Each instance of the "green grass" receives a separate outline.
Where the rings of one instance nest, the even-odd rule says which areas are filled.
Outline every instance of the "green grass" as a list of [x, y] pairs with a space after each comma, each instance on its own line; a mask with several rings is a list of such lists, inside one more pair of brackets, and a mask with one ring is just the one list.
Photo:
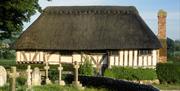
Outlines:
[[[60, 86], [56, 84], [57, 85], [49, 85], [39, 86], [33, 87], [33, 91], [81, 91], [83, 90], [79, 89], [75, 87], [71, 86], [73, 85]], [[102, 88], [85, 88], [83, 91], [108, 91], [106, 89]]]
[[162, 90], [180, 90], [180, 84], [156, 84], [152, 85], [159, 89]]
[[4, 68], [7, 70], [11, 68], [11, 66], [15, 66], [16, 64], [16, 63], [15, 59], [0, 59], [0, 66], [6, 67]]
[[16, 63], [15, 59], [0, 59], [0, 65], [15, 65]]
[[[27, 87], [25, 86], [18, 86], [16, 90], [17, 91], [109, 91], [103, 88], [91, 88], [93, 87], [89, 88], [90, 87], [86, 88], [86, 86], [84, 90], [80, 89], [77, 88], [71, 85], [61, 86], [60, 86], [57, 84], [54, 84], [50, 85], [45, 85], [32, 87], [32, 90], [27, 90]], [[9, 88], [10, 85], [7, 85], [3, 87], [0, 87], [0, 91], [9, 91], [10, 90], [10, 86]]]

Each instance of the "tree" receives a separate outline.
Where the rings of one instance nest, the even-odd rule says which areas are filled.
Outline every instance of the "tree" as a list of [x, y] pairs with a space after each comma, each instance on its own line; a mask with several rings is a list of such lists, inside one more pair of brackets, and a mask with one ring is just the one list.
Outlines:
[[175, 40], [175, 51], [180, 51], [180, 40]]
[[1, 31], [5, 31], [6, 32], [2, 33], [1, 34], [0, 40], [12, 37], [12, 33], [15, 32], [21, 32], [23, 28], [23, 22], [27, 22], [30, 21], [30, 17], [35, 14], [35, 13], [39, 11], [40, 12], [42, 11], [40, 5], [38, 3], [39, 0], [0, 0], [0, 29]]
[[[30, 17], [36, 13], [36, 12], [40, 12], [42, 11], [40, 5], [38, 3], [39, 0], [0, 0], [0, 58], [13, 58], [15, 54], [15, 52], [14, 50], [10, 50], [9, 47], [17, 38], [20, 34], [23, 28], [23, 22], [28, 22], [30, 21]], [[46, 0], [49, 1], [51, 0]]]
[[170, 57], [174, 55], [174, 53], [175, 45], [174, 40], [170, 39], [172, 38], [167, 38], [167, 51], [168, 57]]
[[79, 74], [83, 75], [87, 75], [92, 76], [94, 72], [93, 71], [93, 66], [89, 57], [87, 56], [83, 56], [84, 60], [84, 63], [81, 64], [79, 70]]

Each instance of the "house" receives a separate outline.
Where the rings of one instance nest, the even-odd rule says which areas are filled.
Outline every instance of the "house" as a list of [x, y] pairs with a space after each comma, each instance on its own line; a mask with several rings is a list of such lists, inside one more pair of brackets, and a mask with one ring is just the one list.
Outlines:
[[44, 9], [43, 13], [41, 14], [35, 22], [24, 31], [13, 46], [16, 51], [16, 59], [17, 63], [38, 63], [51, 64], [68, 63], [72, 63], [76, 61], [82, 64], [84, 60], [84, 56], [89, 57], [94, 65], [100, 69], [103, 67], [119, 66], [142, 67], [155, 67], [157, 62], [159, 62], [159, 48], [161, 48], [161, 45], [157, 37], [148, 26], [141, 17], [138, 12], [136, 8], [132, 6], [52, 6]]

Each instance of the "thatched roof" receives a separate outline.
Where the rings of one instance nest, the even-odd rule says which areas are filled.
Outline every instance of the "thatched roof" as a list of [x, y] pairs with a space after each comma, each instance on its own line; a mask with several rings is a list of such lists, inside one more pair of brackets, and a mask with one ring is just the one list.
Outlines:
[[156, 36], [146, 24], [140, 16], [137, 11], [135, 7], [131, 6], [61, 6], [57, 7], [47, 7], [37, 20], [25, 31], [23, 33], [15, 43], [14, 48], [18, 50], [26, 50], [24, 49], [31, 50], [96, 50], [119, 49], [156, 49], [161, 47], [159, 42]]

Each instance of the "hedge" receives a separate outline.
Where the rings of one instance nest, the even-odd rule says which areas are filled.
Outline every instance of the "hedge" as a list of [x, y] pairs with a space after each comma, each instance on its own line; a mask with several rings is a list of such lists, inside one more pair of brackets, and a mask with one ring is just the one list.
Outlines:
[[138, 68], [126, 67], [122, 67], [112, 66], [112, 68], [110, 69], [106, 69], [105, 72], [104, 76], [109, 77], [115, 78], [118, 79], [135, 80], [153, 80], [157, 79], [157, 77], [155, 69], [145, 68]]
[[158, 79], [159, 79], [160, 83], [180, 83], [180, 63], [176, 62], [177, 63], [161, 63], [157, 64], [156, 70]]
[[[159, 91], [158, 89], [153, 87], [154, 86], [141, 84], [125, 81], [116, 79], [104, 77], [87, 76], [79, 76], [79, 80], [82, 84], [84, 86], [92, 87], [101, 88], [105, 88], [110, 90], [108, 91]], [[66, 76], [65, 80], [67, 81], [65, 82], [72, 83], [73, 79], [74, 81], [74, 77], [73, 75], [69, 75], [67, 76]]]

